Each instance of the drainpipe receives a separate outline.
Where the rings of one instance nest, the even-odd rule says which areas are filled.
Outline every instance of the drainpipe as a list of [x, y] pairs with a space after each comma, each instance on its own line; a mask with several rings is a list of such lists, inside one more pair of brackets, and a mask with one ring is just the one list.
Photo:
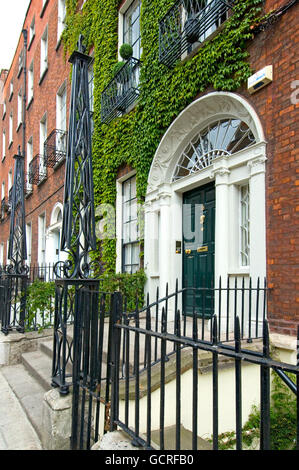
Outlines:
[[22, 145], [22, 154], [24, 163], [25, 165], [25, 151], [26, 141], [25, 143], [26, 135], [26, 126], [25, 121], [26, 105], [27, 97], [26, 93], [27, 87], [27, 31], [28, 30], [24, 29], [22, 30], [24, 41], [24, 52], [23, 59], [24, 81], [23, 100], [22, 121], [22, 130], [23, 134], [22, 136], [23, 140]]

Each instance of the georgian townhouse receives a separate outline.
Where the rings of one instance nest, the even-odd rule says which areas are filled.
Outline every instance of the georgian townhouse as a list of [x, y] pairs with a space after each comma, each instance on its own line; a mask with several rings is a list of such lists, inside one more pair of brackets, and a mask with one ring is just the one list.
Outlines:
[[27, 249], [27, 263], [33, 266], [51, 266], [60, 259], [60, 236], [62, 220], [62, 210], [68, 117], [68, 111], [70, 94], [69, 65], [63, 53], [62, 35], [65, 25], [66, 7], [65, 0], [33, 0], [29, 4], [15, 54], [10, 68], [4, 76], [3, 97], [1, 109], [1, 163], [0, 170], [2, 189], [2, 204], [0, 228], [0, 264], [7, 264], [10, 212], [10, 190], [13, 184], [14, 170], [14, 155], [18, 153], [18, 147], [24, 157], [25, 181], [25, 206]]

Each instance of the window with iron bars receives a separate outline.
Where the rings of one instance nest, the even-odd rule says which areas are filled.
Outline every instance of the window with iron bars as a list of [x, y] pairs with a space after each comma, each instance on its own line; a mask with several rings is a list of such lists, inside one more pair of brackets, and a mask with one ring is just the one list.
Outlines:
[[228, 18], [233, 3], [225, 0], [178, 0], [162, 19], [159, 24], [159, 61], [169, 67], [173, 67], [177, 61], [184, 58], [217, 30], [224, 21]]

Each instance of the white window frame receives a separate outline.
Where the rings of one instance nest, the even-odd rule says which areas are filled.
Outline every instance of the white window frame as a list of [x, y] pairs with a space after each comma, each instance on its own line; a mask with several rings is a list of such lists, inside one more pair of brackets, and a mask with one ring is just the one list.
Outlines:
[[[249, 182], [240, 186], [239, 191], [240, 228], [240, 239], [239, 244], [240, 248], [239, 252], [240, 260], [240, 267], [245, 268], [250, 266], [250, 187]], [[243, 190], [247, 191], [245, 195], [246, 199], [242, 195]], [[244, 238], [244, 231], [247, 231], [248, 236]], [[245, 204], [245, 214], [243, 208]], [[244, 260], [247, 259], [247, 262]]]
[[66, 81], [65, 81], [58, 90], [56, 98], [56, 128], [65, 131], [67, 130], [67, 88]]
[[[26, 160], [27, 176], [29, 173], [29, 165], [33, 158], [33, 137], [31, 136], [28, 141], [27, 144], [27, 162]], [[26, 192], [28, 193], [32, 192], [32, 183], [31, 185], [27, 179], [26, 186]]]
[[42, 155], [44, 155], [44, 145], [45, 141], [47, 138], [47, 113], [45, 113], [40, 121], [40, 125], [39, 142], [39, 153]]
[[26, 236], [27, 254], [27, 260], [29, 266], [31, 264], [32, 252], [32, 223], [30, 222], [28, 223], [26, 223]]
[[[124, 245], [123, 236], [123, 230], [124, 226], [123, 219], [123, 185], [136, 176], [136, 171], [133, 170], [127, 174], [123, 177], [117, 180], [117, 188], [116, 211], [116, 228], [117, 250], [117, 257], [116, 266], [117, 272], [126, 272], [124, 269], [124, 256], [123, 249]], [[132, 244], [139, 243], [139, 235], [136, 240], [132, 242]], [[140, 268], [140, 259], [139, 257], [137, 272]], [[138, 204], [137, 206], [137, 220], [138, 218]], [[140, 255], [140, 246], [138, 249]]]
[[0, 243], [0, 266], [3, 266], [4, 262], [4, 243], [2, 243], [4, 242]]
[[11, 189], [13, 184], [12, 173], [12, 169], [10, 169], [8, 173], [8, 195], [10, 190]]
[[59, 41], [63, 32], [65, 28], [66, 24], [65, 19], [66, 21], [66, 0], [58, 0], [58, 14], [57, 33], [57, 40]]
[[34, 96], [34, 61], [32, 60], [28, 70], [28, 104], [30, 103]]
[[[118, 32], [118, 38], [119, 50], [124, 41], [124, 26], [125, 16], [128, 11], [135, 0], [126, 0], [119, 10]], [[119, 61], [123, 60], [119, 53]], [[142, 50], [141, 45], [140, 47], [140, 56], [142, 52]], [[140, 57], [135, 57], [136, 59], [140, 59]], [[140, 22], [140, 18], [139, 16], [139, 20]]]
[[35, 16], [34, 16], [31, 23], [29, 30], [29, 43], [30, 45], [33, 40], [35, 36]]
[[41, 79], [43, 75], [46, 71], [48, 67], [48, 26], [46, 26], [45, 30], [41, 38], [41, 43], [40, 62], [40, 77]]
[[13, 141], [13, 114], [12, 111], [9, 117], [9, 145], [11, 145]]
[[46, 213], [44, 212], [38, 216], [38, 262], [39, 266], [41, 266], [45, 265], [46, 261]]
[[13, 93], [14, 90], [13, 79], [10, 83], [10, 93], [9, 100], [11, 100]]
[[23, 110], [22, 89], [20, 89], [18, 94], [17, 105], [17, 111], [18, 109], [17, 118], [17, 129], [19, 126], [23, 121]]
[[2, 133], [2, 162], [5, 158], [6, 156], [6, 133], [5, 128]]

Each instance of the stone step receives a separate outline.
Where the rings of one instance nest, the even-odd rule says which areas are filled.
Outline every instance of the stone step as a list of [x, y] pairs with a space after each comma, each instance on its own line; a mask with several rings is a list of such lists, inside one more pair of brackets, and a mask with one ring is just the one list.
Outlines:
[[1, 371], [18, 400], [27, 417], [38, 436], [41, 440], [42, 420], [43, 401], [45, 392], [44, 387], [39, 384], [30, 374], [23, 364], [18, 364], [13, 366], [6, 366], [1, 368]]
[[43, 387], [44, 391], [47, 391], [51, 389], [51, 382], [52, 362], [49, 356], [45, 355], [40, 349], [36, 351], [30, 352], [22, 354], [22, 363], [30, 375]]
[[[176, 450], [176, 426], [171, 426], [164, 429], [164, 446], [165, 450]], [[181, 447], [180, 445], [181, 450], [192, 450], [192, 432], [186, 429], [181, 425], [180, 430], [180, 437]], [[212, 444], [205, 440], [200, 437], [197, 437], [197, 450], [212, 450]], [[160, 448], [160, 430], [155, 430], [157, 431], [152, 432], [151, 436], [153, 444]]]

